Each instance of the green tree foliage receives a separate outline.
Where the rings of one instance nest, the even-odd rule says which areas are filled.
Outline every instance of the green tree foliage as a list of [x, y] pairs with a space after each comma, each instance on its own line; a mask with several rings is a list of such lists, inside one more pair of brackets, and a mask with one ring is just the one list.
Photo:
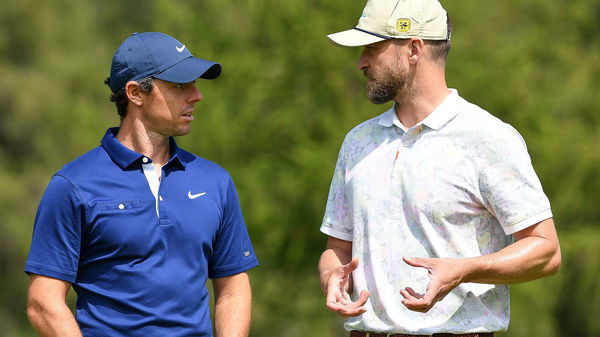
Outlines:
[[[354, 26], [365, 2], [334, 0], [303, 1], [291, 0], [253, 0], [230, 2], [217, 0], [41, 1], [3, 1], [0, 17], [0, 230], [0, 336], [35, 336], [24, 314], [27, 278], [22, 272], [30, 240], [36, 206], [53, 171], [97, 145], [106, 128], [119, 123], [103, 81], [108, 75], [111, 57], [119, 43], [134, 31], [163, 31], [185, 42], [195, 55], [222, 62], [225, 71], [216, 81], [199, 81], [206, 100], [198, 104], [192, 134], [178, 139], [182, 146], [229, 169], [236, 183], [248, 226], [262, 265], [251, 272], [254, 294], [253, 336], [345, 336], [340, 319], [325, 310], [315, 267], [327, 238], [318, 231], [337, 154], [345, 133], [357, 124], [388, 109], [370, 104], [364, 94], [364, 80], [355, 66], [361, 49], [336, 47], [324, 37], [329, 33]], [[513, 287], [512, 324], [506, 336], [600, 336], [599, 266], [600, 210], [598, 206], [600, 159], [599, 143], [600, 69], [600, 2], [587, 0], [475, 1], [445, 1], [454, 23], [453, 47], [447, 69], [448, 83], [466, 97], [516, 127], [527, 141], [533, 163], [551, 200], [563, 251], [563, 269], [558, 276]]]

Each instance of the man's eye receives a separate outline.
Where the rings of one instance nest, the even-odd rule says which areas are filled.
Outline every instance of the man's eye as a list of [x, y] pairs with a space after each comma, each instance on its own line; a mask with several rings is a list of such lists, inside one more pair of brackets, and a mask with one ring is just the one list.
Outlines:
[[175, 88], [183, 88], [184, 86], [184, 84], [182, 83], [176, 83], [175, 86]]

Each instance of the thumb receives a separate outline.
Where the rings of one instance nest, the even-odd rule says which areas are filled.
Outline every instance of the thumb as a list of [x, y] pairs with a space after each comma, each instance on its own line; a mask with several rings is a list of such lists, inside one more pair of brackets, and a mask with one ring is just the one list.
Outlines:
[[365, 290], [362, 290], [359, 295], [359, 299], [356, 301], [363, 304], [368, 300], [370, 294], [369, 291]]
[[359, 264], [359, 262], [358, 258], [354, 258], [347, 264], [342, 266], [342, 271], [344, 275], [347, 275], [351, 273], [352, 271], [356, 270]]

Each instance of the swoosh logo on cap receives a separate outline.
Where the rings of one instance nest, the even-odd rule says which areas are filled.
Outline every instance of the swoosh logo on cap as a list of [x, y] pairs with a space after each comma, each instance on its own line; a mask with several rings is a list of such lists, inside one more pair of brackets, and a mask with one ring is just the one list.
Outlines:
[[181, 53], [185, 49], [185, 45], [180, 46], [182, 47], [177, 47], [176, 45], [176, 50]]

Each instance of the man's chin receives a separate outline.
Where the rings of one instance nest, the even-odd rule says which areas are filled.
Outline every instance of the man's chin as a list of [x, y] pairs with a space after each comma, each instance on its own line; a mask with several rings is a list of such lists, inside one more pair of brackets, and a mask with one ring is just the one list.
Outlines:
[[383, 104], [389, 102], [393, 99], [393, 97], [385, 96], [379, 96], [368, 93], [367, 94], [367, 98], [374, 104]]
[[171, 136], [175, 137], [188, 135], [190, 132], [191, 128], [188, 127], [188, 128], [177, 130], [174, 132], [173, 133]]

